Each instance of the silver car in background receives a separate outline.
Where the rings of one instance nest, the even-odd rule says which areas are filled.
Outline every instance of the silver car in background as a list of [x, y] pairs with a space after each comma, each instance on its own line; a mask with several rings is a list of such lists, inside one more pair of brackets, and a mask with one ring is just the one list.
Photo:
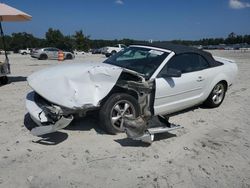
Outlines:
[[[41, 59], [39, 60], [54, 59], [58, 59], [58, 54], [60, 50], [60, 49], [52, 47], [48, 47], [46, 48], [42, 48], [33, 50], [30, 55], [32, 56], [30, 57]], [[64, 59], [71, 59], [75, 58], [75, 55], [73, 53], [69, 52], [63, 51], [64, 57]]]

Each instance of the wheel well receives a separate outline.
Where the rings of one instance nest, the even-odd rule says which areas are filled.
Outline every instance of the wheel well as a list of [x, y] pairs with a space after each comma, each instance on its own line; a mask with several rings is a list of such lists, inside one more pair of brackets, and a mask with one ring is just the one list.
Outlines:
[[136, 99], [138, 100], [138, 95], [135, 91], [126, 89], [116, 86], [115, 86], [105, 98], [104, 97], [100, 103], [102, 105], [105, 103], [110, 96], [116, 93], [124, 93], [128, 94], [132, 96]]
[[227, 81], [223, 80], [218, 83], [224, 83], [222, 84], [226, 87], [225, 88], [227, 92], [228, 86], [228, 85]]
[[44, 56], [45, 57], [46, 56], [47, 58], [47, 54], [46, 53], [42, 53], [41, 55], [40, 53], [40, 57]]
[[74, 57], [70, 54], [66, 54], [66, 58], [71, 58]]

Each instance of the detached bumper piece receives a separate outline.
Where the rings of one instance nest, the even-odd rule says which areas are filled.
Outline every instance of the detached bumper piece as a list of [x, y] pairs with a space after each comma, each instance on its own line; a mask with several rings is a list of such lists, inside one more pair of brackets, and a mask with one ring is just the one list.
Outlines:
[[34, 136], [38, 136], [50, 133], [55, 132], [66, 127], [70, 124], [73, 119], [73, 116], [71, 115], [66, 116], [61, 114], [62, 110], [59, 106], [47, 106], [47, 101], [46, 101], [39, 96], [39, 98], [35, 92], [29, 92], [26, 98], [26, 107], [29, 113], [31, 118], [37, 125], [38, 126], [33, 128], [32, 127], [31, 132]]
[[159, 116], [157, 117], [153, 116], [149, 121], [143, 121], [143, 118], [141, 117], [136, 118], [138, 119], [132, 120], [125, 120], [124, 124], [124, 128], [128, 138], [130, 138], [134, 140], [139, 140], [146, 143], [151, 144], [154, 140], [155, 133], [156, 134], [164, 133], [166, 132], [170, 132], [174, 130], [182, 128], [180, 125], [176, 125], [168, 122], [168, 120], [166, 120]]
[[66, 118], [64, 117], [60, 117], [62, 118], [55, 123], [56, 124], [50, 125], [40, 126], [36, 127], [31, 130], [31, 134], [35, 136], [38, 136], [50, 133], [55, 132], [58, 130], [62, 129], [66, 127], [70, 124], [73, 119], [73, 117]]
[[174, 130], [182, 128], [180, 125], [171, 124], [170, 127], [159, 127], [151, 128], [147, 129], [143, 135], [139, 137], [133, 139], [136, 140], [141, 140], [143, 142], [151, 144], [154, 140], [154, 135], [157, 134], [168, 132], [170, 132]]

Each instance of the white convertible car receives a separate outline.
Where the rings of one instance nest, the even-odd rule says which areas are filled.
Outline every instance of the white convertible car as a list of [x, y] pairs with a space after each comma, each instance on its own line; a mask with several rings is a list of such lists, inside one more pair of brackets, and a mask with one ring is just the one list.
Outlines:
[[[114, 55], [102, 63], [95, 63], [65, 64], [42, 70], [33, 74], [27, 78], [28, 82], [33, 91], [27, 95], [26, 106], [31, 117], [37, 125], [30, 131], [35, 135], [40, 135], [56, 131], [69, 125], [75, 116], [84, 116], [88, 112], [96, 110], [99, 115], [100, 121], [100, 125], [109, 133], [114, 134], [118, 132], [126, 130], [125, 124], [139, 119], [146, 122], [154, 116], [168, 117], [172, 114], [179, 112], [188, 108], [202, 104], [212, 108], [217, 107], [223, 102], [226, 92], [232, 84], [237, 74], [237, 65], [233, 61], [226, 59], [217, 57], [213, 57], [210, 53], [189, 47], [167, 44], [152, 44], [148, 45], [133, 45]], [[141, 121], [137, 121], [138, 127]]]

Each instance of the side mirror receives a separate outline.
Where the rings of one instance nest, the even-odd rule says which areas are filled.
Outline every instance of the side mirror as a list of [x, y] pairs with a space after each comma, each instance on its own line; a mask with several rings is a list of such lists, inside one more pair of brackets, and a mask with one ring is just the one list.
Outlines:
[[181, 77], [182, 72], [180, 70], [169, 68], [169, 70], [168, 68], [166, 72], [162, 74], [162, 77], [166, 77], [164, 78], [171, 77]]

